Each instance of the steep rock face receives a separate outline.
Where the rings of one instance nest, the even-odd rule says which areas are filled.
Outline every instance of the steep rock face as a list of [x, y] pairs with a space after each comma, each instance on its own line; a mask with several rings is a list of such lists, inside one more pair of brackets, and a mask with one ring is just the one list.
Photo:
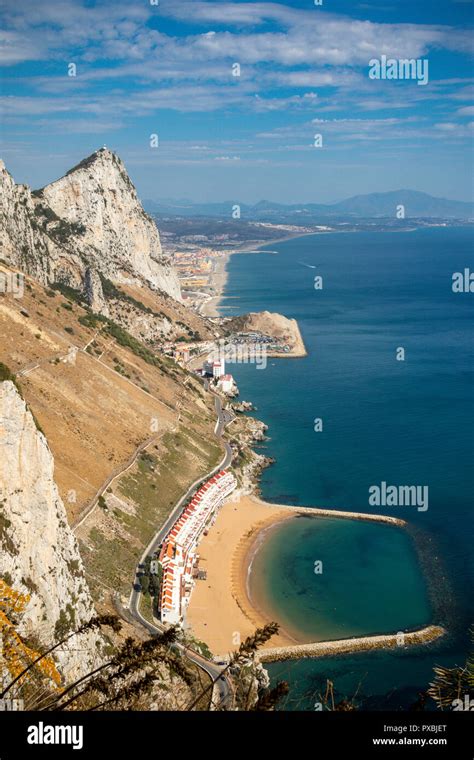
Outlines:
[[154, 223], [143, 210], [133, 185], [120, 159], [108, 149], [102, 149], [88, 157], [64, 176], [41, 190], [33, 192], [25, 185], [16, 185], [0, 161], [1, 198], [0, 205], [0, 256], [9, 263], [22, 269], [44, 284], [62, 281], [77, 289], [84, 289], [86, 270], [96, 271], [114, 282], [140, 283], [164, 292], [177, 300], [181, 298], [179, 282], [175, 271], [162, 252], [158, 231]]
[[9, 263], [25, 271], [44, 284], [54, 279], [54, 264], [60, 257], [60, 252], [56, 247], [53, 241], [39, 229], [36, 222], [35, 207], [35, 201], [28, 186], [15, 183], [0, 159], [0, 181], [1, 185], [0, 200], [0, 257]]
[[96, 267], [112, 281], [128, 281], [137, 276], [142, 278], [153, 287], [164, 291], [179, 301], [180, 297], [179, 284], [175, 273], [162, 253], [158, 230], [153, 222], [144, 211], [122, 161], [111, 151], [104, 148], [93, 154], [68, 172], [65, 176], [42, 189], [40, 196], [60, 218], [83, 229], [82, 240], [95, 253]]
[[[2, 454], [0, 461], [0, 576], [16, 591], [30, 596], [29, 602], [18, 620], [18, 633], [23, 637], [36, 636], [44, 646], [74, 630], [93, 616], [94, 610], [76, 540], [67, 522], [65, 509], [53, 478], [54, 461], [45, 438], [37, 428], [32, 416], [12, 382], [6, 381], [0, 384], [0, 425]], [[66, 679], [81, 674], [98, 661], [102, 638], [92, 630], [71, 639], [70, 643], [61, 647], [56, 659]]]

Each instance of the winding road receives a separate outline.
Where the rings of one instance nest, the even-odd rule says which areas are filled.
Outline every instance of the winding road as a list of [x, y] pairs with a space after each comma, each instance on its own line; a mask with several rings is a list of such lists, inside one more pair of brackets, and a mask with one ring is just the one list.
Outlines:
[[[137, 566], [130, 596], [128, 609], [131, 616], [152, 634], [160, 633], [164, 630], [164, 626], [157, 622], [152, 624], [141, 615], [139, 608], [140, 597], [139, 584], [139, 576], [146, 557], [153, 554], [158, 548], [192, 496], [202, 482], [207, 480], [220, 470], [229, 466], [232, 459], [232, 449], [228, 443], [224, 442], [225, 454], [222, 460], [211, 472], [195, 481], [177, 503], [170, 515], [144, 551]], [[192, 662], [202, 669], [215, 681], [218, 692], [218, 707], [231, 707], [233, 691], [230, 681], [226, 676], [220, 678], [223, 668], [182, 644], [176, 643], [176, 648], [181, 652]], [[225, 427], [233, 418], [232, 413], [223, 409], [221, 398], [215, 394], [215, 407], [217, 418], [215, 433], [220, 438]]]

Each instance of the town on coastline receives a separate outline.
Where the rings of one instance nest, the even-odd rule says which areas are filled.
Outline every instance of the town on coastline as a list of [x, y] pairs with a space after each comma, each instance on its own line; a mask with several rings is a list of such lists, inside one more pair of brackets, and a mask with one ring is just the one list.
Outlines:
[[[176, 625], [178, 646], [191, 651], [185, 655], [219, 677], [221, 660], [278, 615], [250, 599], [248, 582], [254, 552], [281, 521], [304, 517], [352, 520], [374, 519], [404, 529], [404, 523], [385, 516], [268, 504], [257, 499], [257, 476], [271, 461], [253, 444], [266, 440], [266, 424], [245, 412], [255, 411], [250, 401], [235, 401], [240, 392], [229, 367], [252, 363], [258, 371], [265, 368], [269, 358], [302, 359], [307, 352], [296, 320], [266, 311], [229, 316], [212, 315], [225, 286], [225, 264], [231, 254], [200, 247], [182, 262], [181, 284], [159, 241], [158, 232], [137, 201], [118, 156], [101, 149], [39, 195], [15, 183], [5, 170], [2, 176], [11, 201], [5, 218], [12, 222], [11, 240], [20, 240], [13, 211], [18, 193], [24, 200], [24, 226], [37, 234], [38, 257], [24, 260], [20, 254], [0, 267], [6, 288], [2, 302], [5, 331], [1, 369], [3, 415], [10, 418], [15, 444], [3, 469], [11, 496], [2, 530], [6, 536], [7, 583], [54, 604], [48, 635], [50, 639], [75, 626], [75, 585], [80, 579], [81, 560], [94, 583], [87, 609], [115, 610], [127, 622], [155, 633]], [[96, 248], [88, 249], [72, 222], [60, 225], [46, 201], [68, 198], [71, 184], [79, 183], [95, 202], [86, 206], [84, 221], [91, 225], [88, 207], [100, 203], [117, 213], [114, 185], [123, 183], [122, 213], [107, 220], [104, 250], [115, 250], [116, 260], [100, 255], [101, 269], [94, 268]], [[59, 491], [42, 500], [35, 527], [37, 536], [50, 519], [62, 532], [62, 557], [37, 557], [39, 590], [29, 581], [28, 550], [18, 551], [14, 540], [20, 536], [27, 547], [34, 532], [18, 518], [20, 493], [26, 502], [41, 477], [46, 495], [52, 487], [54, 475], [61, 489], [64, 518], [50, 507], [59, 502]], [[399, 645], [396, 633], [355, 638], [348, 642], [300, 642], [280, 626], [264, 658], [302, 657]], [[76, 248], [60, 265], [70, 267], [69, 277], [51, 283], [49, 269], [38, 272], [41, 252], [52, 234], [71, 236]], [[37, 469], [25, 474], [21, 467], [22, 427], [28, 423], [32, 448], [43, 447], [52, 471], [49, 477], [38, 458]], [[407, 631], [403, 646], [428, 642], [443, 635], [441, 626], [426, 626], [420, 631]], [[69, 577], [70, 595], [51, 593], [47, 561]], [[152, 240], [155, 258], [134, 260], [133, 253], [145, 238]], [[141, 227], [127, 243], [122, 222], [133, 210]], [[9, 284], [22, 284], [21, 300]], [[101, 179], [98, 191], [91, 179], [96, 171]], [[31, 472], [31, 492], [21, 486]], [[56, 533], [50, 532], [49, 547], [57, 546]], [[205, 282], [188, 281], [207, 272]], [[127, 267], [136, 277], [123, 278]], [[94, 262], [86, 267], [86, 253]]]
[[220, 471], [200, 487], [175, 523], [163, 542], [159, 554], [158, 561], [161, 567], [162, 580], [158, 607], [162, 621], [166, 623], [177, 624], [182, 622], [188, 604], [195, 578], [206, 578], [205, 572], [199, 570], [199, 557], [197, 547], [201, 535], [206, 535], [214, 523], [219, 509], [225, 500], [236, 487], [236, 480], [232, 473]]
[[[269, 527], [301, 515], [351, 520], [371, 520], [404, 529], [405, 521], [385, 516], [337, 510], [307, 509], [266, 504], [257, 498], [257, 476], [272, 460], [257, 454], [250, 467], [239, 471], [235, 457], [240, 455], [231, 443], [232, 455], [229, 469], [223, 469], [211, 475], [190, 497], [148, 562], [146, 572], [137, 572], [137, 580], [144, 576], [153, 577], [159, 591], [152, 606], [152, 618], [164, 625], [176, 625], [197, 641], [206, 639], [215, 655], [221, 659], [233, 648], [228, 626], [247, 635], [268, 621], [265, 614], [258, 610], [249, 598], [247, 583], [252, 553]], [[228, 366], [251, 363], [263, 369], [269, 357], [292, 358], [306, 356], [306, 350], [296, 321], [266, 312], [236, 316], [221, 316], [218, 308], [224, 293], [227, 277], [226, 267], [231, 255], [239, 253], [258, 253], [261, 240], [231, 248], [229, 240], [219, 239], [215, 248], [202, 243], [210, 241], [202, 236], [191, 236], [174, 249], [168, 246], [179, 280], [184, 305], [216, 328], [214, 339], [201, 340], [198, 335], [162, 342], [159, 351], [200, 379], [205, 390], [221, 398], [227, 412], [226, 424], [254, 408], [249, 401], [235, 402], [240, 393], [236, 382]], [[400, 644], [395, 633], [382, 636], [367, 636], [341, 641], [306, 644], [296, 641], [280, 627], [280, 633], [274, 638], [272, 647], [264, 646], [260, 662], [297, 657], [313, 657], [374, 648], [388, 648]], [[404, 636], [404, 645], [414, 645], [431, 641], [445, 634], [440, 626], [427, 626]], [[224, 551], [229, 561], [222, 566], [222, 582], [215, 590], [216, 570], [208, 576], [210, 541], [222, 564]], [[289, 238], [336, 230], [326, 226], [315, 230], [282, 225], [280, 232]], [[266, 425], [245, 415], [244, 419], [254, 423], [246, 431], [251, 443], [265, 438]], [[225, 547], [220, 543], [220, 525], [229, 539]], [[217, 608], [217, 595], [226, 612]]]
[[[198, 335], [162, 342], [159, 350], [182, 366], [203, 376], [209, 375], [213, 377], [219, 390], [230, 396], [238, 395], [238, 389], [232, 376], [224, 371], [225, 362], [236, 364], [255, 364], [258, 369], [264, 369], [269, 357], [301, 357], [307, 354], [296, 320], [288, 319], [280, 314], [272, 314], [268, 312], [252, 313], [242, 316], [222, 316], [218, 309], [223, 296], [227, 278], [227, 267], [230, 255], [243, 252], [243, 246], [226, 251], [197, 245], [196, 242], [187, 242], [188, 247], [168, 250], [178, 274], [183, 302], [188, 308], [207, 320], [211, 328], [215, 327], [215, 340], [204, 340]], [[291, 227], [291, 236], [298, 236], [306, 233]]]
[[[254, 554], [267, 530], [285, 520], [305, 516], [376, 522], [404, 529], [408, 525], [404, 520], [390, 516], [328, 509], [293, 507], [265, 504], [256, 497], [256, 476], [271, 460], [264, 460], [259, 467], [254, 465], [245, 484], [227, 468], [211, 475], [191, 496], [150, 558], [147, 573], [138, 573], [136, 578], [153, 576], [159, 589], [151, 614], [163, 624], [179, 626], [187, 636], [207, 638], [206, 629], [214, 636], [210, 641], [214, 655], [220, 661], [228, 655], [232, 643], [228, 627], [251, 635], [252, 630], [267, 623], [266, 615], [255, 606], [248, 593], [248, 577]], [[434, 641], [446, 633], [441, 626], [429, 625], [417, 630], [379, 635], [369, 635], [345, 640], [311, 643], [297, 642], [281, 628], [271, 647], [265, 646], [259, 656], [259, 662], [264, 662], [303, 657], [324, 657], [341, 653], [399, 646], [414, 646]], [[226, 356], [235, 362], [240, 359], [228, 352], [232, 345], [221, 339], [190, 346], [172, 346], [170, 354], [176, 362], [193, 371], [202, 381], [205, 389], [223, 400], [225, 425], [231, 423], [239, 413], [253, 411], [252, 402], [228, 403], [240, 394], [233, 376], [226, 372]], [[259, 332], [233, 334], [232, 338], [244, 352], [246, 362], [262, 356], [273, 339]], [[220, 582], [217, 582], [215, 564], [208, 561], [209, 540], [218, 556]], [[220, 543], [216, 524], [223, 512], [219, 527], [225, 524], [226, 546]], [[266, 426], [257, 434], [252, 430], [250, 440], [263, 437]], [[231, 446], [230, 468], [236, 452]], [[199, 603], [191, 605], [193, 591]], [[229, 503], [229, 497], [234, 491], [236, 500]], [[213, 568], [210, 578], [207, 569], [211, 564]], [[203, 541], [205, 557], [199, 547]], [[227, 563], [223, 565], [225, 551]], [[223, 607], [218, 608], [217, 599]], [[227, 511], [222, 509], [228, 503]]]

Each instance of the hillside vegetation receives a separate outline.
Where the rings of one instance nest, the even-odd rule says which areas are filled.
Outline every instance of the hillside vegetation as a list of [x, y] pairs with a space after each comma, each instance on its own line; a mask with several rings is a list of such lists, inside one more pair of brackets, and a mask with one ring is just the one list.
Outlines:
[[[215, 415], [213, 402], [192, 375], [133, 336], [109, 318], [99, 317], [76, 301], [73, 294], [44, 287], [30, 278], [26, 278], [23, 298], [16, 298], [7, 293], [0, 300], [0, 328], [3, 338], [0, 350], [0, 361], [16, 381], [40, 428], [45, 434], [54, 457], [56, 481], [71, 524], [83, 518], [105, 484], [130, 464], [122, 478], [117, 477], [81, 527], [78, 535], [88, 577], [95, 599], [108, 600], [107, 586], [126, 592], [130, 587], [137, 559], [175, 502], [188, 485], [218, 463], [222, 455], [222, 447], [214, 435]], [[133, 461], [138, 448], [148, 444], [148, 449]], [[9, 272], [3, 264], [0, 271]]]

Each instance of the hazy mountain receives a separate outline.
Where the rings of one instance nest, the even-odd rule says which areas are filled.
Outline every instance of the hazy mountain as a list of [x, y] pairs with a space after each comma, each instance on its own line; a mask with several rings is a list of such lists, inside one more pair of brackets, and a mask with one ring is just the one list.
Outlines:
[[366, 217], [393, 216], [398, 205], [404, 205], [406, 217], [441, 217], [468, 218], [473, 215], [473, 205], [467, 202], [457, 201], [432, 196], [426, 193], [410, 190], [401, 190], [382, 193], [376, 193], [354, 196], [330, 207], [332, 213]]
[[[321, 219], [346, 217], [353, 218], [372, 218], [395, 217], [398, 206], [404, 205], [406, 218], [450, 218], [465, 219], [473, 217], [473, 207], [471, 203], [440, 198], [418, 191], [402, 189], [383, 193], [373, 193], [354, 196], [338, 203], [330, 204], [307, 203], [303, 204], [282, 204], [263, 200], [254, 205], [240, 204], [241, 216], [247, 220], [278, 221], [283, 216], [287, 219], [316, 222]], [[232, 215], [232, 210], [237, 201], [229, 200], [217, 203], [195, 203], [190, 200], [175, 201], [167, 199], [156, 201], [146, 200], [143, 207], [151, 213], [190, 216], [228, 217]]]

